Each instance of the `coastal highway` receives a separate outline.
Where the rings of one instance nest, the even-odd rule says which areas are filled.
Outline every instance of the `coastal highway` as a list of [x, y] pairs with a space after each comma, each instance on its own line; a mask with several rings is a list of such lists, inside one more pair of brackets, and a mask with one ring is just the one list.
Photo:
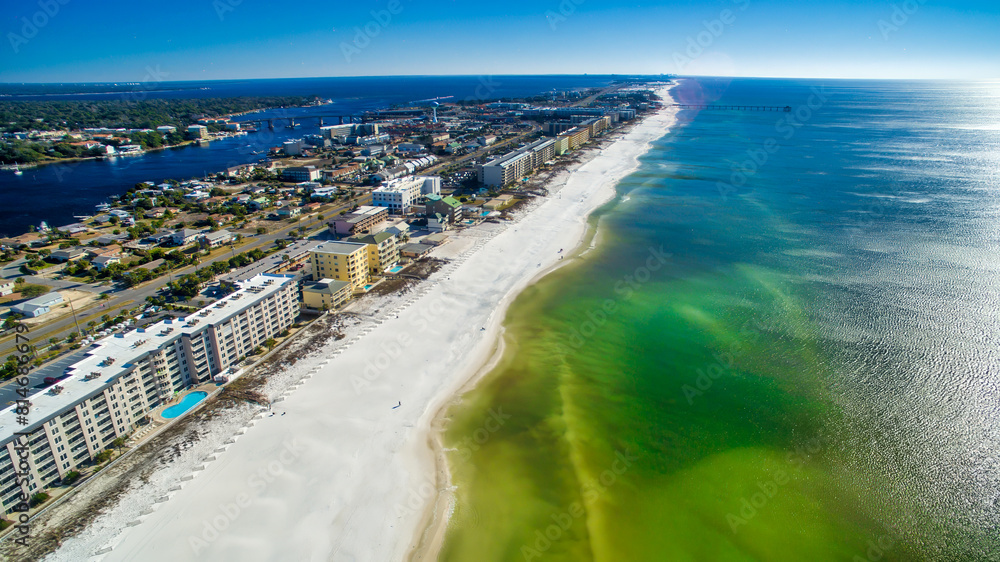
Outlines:
[[[160, 277], [130, 289], [104, 289], [110, 298], [83, 309], [75, 311], [81, 327], [85, 328], [88, 321], [94, 320], [99, 321], [100, 317], [105, 314], [113, 318], [122, 310], [144, 304], [147, 297], [156, 295], [171, 279], [178, 278], [220, 260], [227, 260], [232, 257], [232, 253], [224, 253], [194, 265], [177, 270], [170, 275]], [[310, 232], [320, 228], [323, 223], [314, 217], [293, 223], [269, 233], [243, 238], [248, 242], [238, 248], [239, 252], [246, 252], [257, 248], [266, 249], [273, 245], [276, 240], [286, 238], [291, 230], [305, 226]], [[58, 320], [33, 328], [29, 333], [32, 343], [36, 346], [46, 342], [52, 337], [63, 339], [71, 332], [76, 331], [76, 324], [72, 314]], [[331, 217], [343, 211], [351, 208], [354, 204], [363, 205], [370, 203], [371, 195], [366, 193], [346, 203], [321, 213], [326, 217]], [[13, 353], [15, 344], [13, 336], [8, 336], [0, 342], [0, 359]], [[101, 288], [95, 288], [91, 285], [84, 285], [100, 292]]]

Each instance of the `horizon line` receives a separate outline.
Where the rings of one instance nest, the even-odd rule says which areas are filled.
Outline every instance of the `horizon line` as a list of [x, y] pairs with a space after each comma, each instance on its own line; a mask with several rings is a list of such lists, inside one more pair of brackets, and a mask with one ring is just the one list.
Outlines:
[[[732, 79], [838, 80], [847, 81], [896, 82], [908, 81], [915, 82], [991, 82], [1000, 81], [1000, 77], [988, 78], [949, 78], [905, 77], [883, 78], [840, 77], [775, 75], [767, 76], [745, 76], [721, 75], [683, 75], [663, 73], [655, 74], [625, 73], [565, 73], [491, 74], [482, 73], [478, 74], [399, 74], [331, 76], [268, 77], [212, 78], [158, 81], [154, 83], [169, 84], [207, 82], [227, 82], [250, 81], [336, 79], [395, 78], [451, 78], [474, 77], [601, 77], [685, 79], [711, 78]], [[95, 85], [144, 83], [143, 81], [127, 80], [102, 80], [96, 81], [0, 82], [0, 86], [24, 85], [39, 86], [64, 85]]]

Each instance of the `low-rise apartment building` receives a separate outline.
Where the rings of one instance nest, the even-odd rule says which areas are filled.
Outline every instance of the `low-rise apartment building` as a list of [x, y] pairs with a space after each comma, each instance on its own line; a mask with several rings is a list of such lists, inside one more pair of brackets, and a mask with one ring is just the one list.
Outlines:
[[353, 294], [352, 285], [346, 282], [327, 278], [314, 283], [308, 283], [303, 286], [303, 305], [318, 310], [334, 310], [349, 301]]
[[282, 180], [294, 182], [306, 182], [319, 180], [322, 172], [314, 166], [299, 166], [297, 167], [288, 167], [281, 170]]
[[311, 250], [310, 255], [313, 279], [331, 279], [348, 283], [351, 287], [353, 292], [363, 292], [370, 279], [370, 272], [368, 264], [368, 244], [349, 242], [325, 242]]
[[[58, 383], [0, 411], [0, 505], [6, 513], [16, 508], [24, 498], [62, 480], [69, 472], [90, 461], [116, 438], [126, 436], [147, 418], [150, 411], [168, 402], [175, 393], [189, 386], [213, 380], [266, 341], [291, 325], [298, 313], [297, 286], [290, 276], [264, 274], [239, 283], [235, 292], [183, 320], [170, 319], [126, 333], [120, 333], [96, 341], [86, 353], [84, 359], [67, 368], [66, 377]], [[21, 416], [27, 415], [27, 426]]]
[[387, 270], [398, 264], [399, 260], [399, 250], [396, 237], [387, 232], [373, 234], [348, 238], [348, 242], [358, 243], [367, 245], [368, 253], [368, 268], [370, 276], [381, 276]]
[[353, 212], [339, 216], [328, 222], [331, 233], [339, 235], [355, 235], [366, 234], [378, 231], [380, 225], [382, 225], [388, 218], [389, 211], [386, 207], [366, 206], [361, 206]]

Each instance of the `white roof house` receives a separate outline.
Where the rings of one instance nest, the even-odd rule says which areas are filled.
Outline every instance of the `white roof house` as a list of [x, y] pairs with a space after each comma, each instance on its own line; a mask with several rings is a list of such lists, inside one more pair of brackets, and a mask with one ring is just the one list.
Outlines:
[[32, 318], [40, 316], [50, 311], [51, 307], [63, 302], [62, 296], [57, 292], [53, 292], [35, 298], [11, 307], [12, 311], [20, 313]]

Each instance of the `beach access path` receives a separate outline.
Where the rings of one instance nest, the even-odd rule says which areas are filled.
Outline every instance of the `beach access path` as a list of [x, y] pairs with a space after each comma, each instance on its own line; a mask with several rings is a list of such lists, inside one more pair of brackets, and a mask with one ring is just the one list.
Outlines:
[[[638, 167], [637, 159], [674, 124], [675, 108], [663, 108], [559, 181], [552, 194], [516, 221], [495, 226], [485, 236], [472, 229], [459, 234], [479, 238], [461, 255], [418, 287], [414, 295], [337, 351], [313, 361], [299, 361], [293, 369], [308, 369], [303, 380], [271, 407], [275, 415], [258, 414], [253, 423], [200, 470], [174, 487], [170, 497], [106, 542], [95, 559], [110, 561], [242, 560], [267, 561], [307, 560], [374, 561], [405, 560], [426, 523], [426, 514], [438, 496], [434, 453], [429, 443], [435, 416], [480, 369], [495, 347], [505, 310], [516, 295], [582, 240], [590, 212], [614, 196], [617, 182]], [[71, 539], [46, 560], [79, 560], [82, 554]]]

